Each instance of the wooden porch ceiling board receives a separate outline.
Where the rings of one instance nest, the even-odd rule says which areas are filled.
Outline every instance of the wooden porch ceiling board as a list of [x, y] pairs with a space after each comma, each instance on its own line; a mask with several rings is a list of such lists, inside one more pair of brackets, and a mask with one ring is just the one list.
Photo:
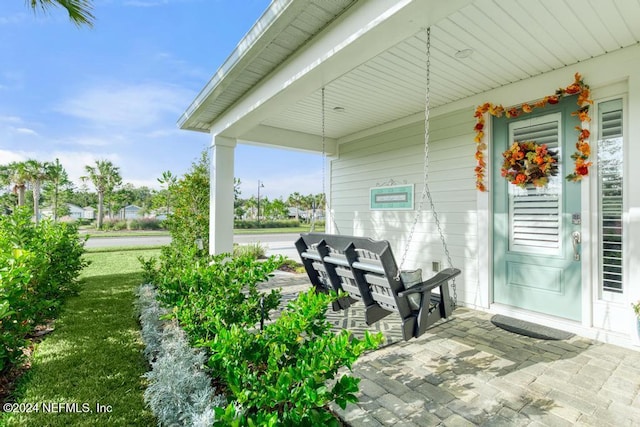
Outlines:
[[[435, 107], [586, 60], [640, 42], [640, 0], [601, 0], [595, 1], [567, 0], [512, 1], [478, 0], [472, 4], [452, 14], [432, 27], [431, 50], [431, 69], [432, 87], [431, 106]], [[425, 70], [425, 32], [420, 32], [365, 63], [356, 65], [347, 73], [326, 85], [326, 135], [336, 139], [422, 111], [424, 104]], [[315, 134], [322, 133], [319, 90], [265, 120], [262, 124]], [[459, 59], [454, 56], [456, 52], [468, 48], [475, 52], [469, 58]], [[336, 106], [344, 107], [345, 113], [337, 113], [332, 110]]]

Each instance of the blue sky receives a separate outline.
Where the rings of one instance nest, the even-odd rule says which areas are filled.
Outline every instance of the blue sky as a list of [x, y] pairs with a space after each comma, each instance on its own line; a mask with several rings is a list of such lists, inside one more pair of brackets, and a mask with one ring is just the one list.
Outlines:
[[[178, 118], [268, 6], [269, 0], [94, 0], [96, 21], [93, 29], [79, 28], [72, 24], [62, 9], [54, 9], [47, 15], [35, 14], [20, 0], [4, 0], [0, 13], [0, 164], [35, 158], [43, 161], [59, 159], [75, 182], [84, 172], [84, 165], [94, 164], [96, 159], [109, 159], [119, 166], [125, 182], [158, 188], [157, 179], [165, 169], [181, 176], [210, 142], [210, 135], [179, 130], [176, 124]], [[242, 180], [242, 197], [249, 197], [257, 192], [257, 180], [265, 182], [260, 194], [271, 198], [297, 191], [304, 194], [321, 192], [322, 158], [318, 155], [242, 145], [236, 149], [235, 176]]]

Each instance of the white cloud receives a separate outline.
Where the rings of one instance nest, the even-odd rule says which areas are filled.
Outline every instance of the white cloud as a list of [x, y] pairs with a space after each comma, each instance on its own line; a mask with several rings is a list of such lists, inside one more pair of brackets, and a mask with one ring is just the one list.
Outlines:
[[158, 84], [151, 84], [129, 85], [115, 84], [89, 88], [57, 105], [56, 111], [85, 120], [98, 127], [116, 127], [127, 130], [163, 126], [168, 120], [173, 124], [193, 94], [185, 89], [174, 86]]
[[22, 127], [18, 127], [20, 128], [13, 128], [13, 129], [16, 133], [29, 135], [38, 136], [40, 135], [35, 131], [31, 129]]
[[[289, 175], [282, 175], [270, 174], [265, 178], [260, 178], [264, 185], [260, 190], [261, 197], [265, 196], [271, 199], [282, 197], [285, 201], [289, 195], [295, 192], [298, 192], [304, 195], [313, 194], [318, 194], [322, 192], [322, 179], [321, 172], [308, 173]], [[240, 187], [241, 193], [240, 197], [245, 199], [257, 195], [257, 180], [249, 177], [246, 180], [241, 177], [241, 183]]]
[[59, 151], [61, 152], [44, 153], [42, 160], [51, 161], [57, 157], [67, 172], [70, 180], [79, 185], [81, 182], [81, 177], [86, 176], [85, 165], [94, 165], [97, 160], [109, 160], [117, 165], [121, 158], [118, 154], [98, 154], [87, 152]]
[[98, 147], [113, 146], [114, 141], [123, 139], [120, 137], [115, 137], [111, 136], [107, 138], [99, 136], [86, 135], [82, 136], [76, 136], [64, 138], [63, 143], [69, 144], [77, 146], [88, 147]]
[[19, 162], [24, 161], [32, 157], [30, 153], [16, 151], [12, 151], [0, 149], [0, 165], [5, 165], [12, 162]]
[[0, 122], [9, 123], [21, 123], [23, 122], [21, 118], [16, 116], [0, 116]]
[[149, 188], [158, 190], [161, 189], [161, 186], [157, 179], [125, 179], [127, 178], [123, 179], [123, 183], [131, 183], [137, 188], [144, 186], [148, 187]]

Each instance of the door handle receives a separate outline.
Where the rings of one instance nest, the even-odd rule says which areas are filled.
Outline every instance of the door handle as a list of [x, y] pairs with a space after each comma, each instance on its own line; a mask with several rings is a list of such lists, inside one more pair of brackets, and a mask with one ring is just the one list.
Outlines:
[[580, 257], [579, 246], [577, 245], [581, 244], [581, 233], [578, 231], [573, 231], [571, 235], [572, 242], [574, 253], [574, 261], [580, 261]]

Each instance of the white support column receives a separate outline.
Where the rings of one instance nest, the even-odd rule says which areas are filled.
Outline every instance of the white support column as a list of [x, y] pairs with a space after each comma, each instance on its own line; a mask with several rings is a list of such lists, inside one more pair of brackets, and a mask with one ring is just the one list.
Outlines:
[[237, 140], [214, 134], [211, 149], [210, 188], [210, 234], [209, 239], [210, 245], [209, 250], [210, 254], [216, 254], [232, 252], [233, 248], [234, 202], [234, 154]]

